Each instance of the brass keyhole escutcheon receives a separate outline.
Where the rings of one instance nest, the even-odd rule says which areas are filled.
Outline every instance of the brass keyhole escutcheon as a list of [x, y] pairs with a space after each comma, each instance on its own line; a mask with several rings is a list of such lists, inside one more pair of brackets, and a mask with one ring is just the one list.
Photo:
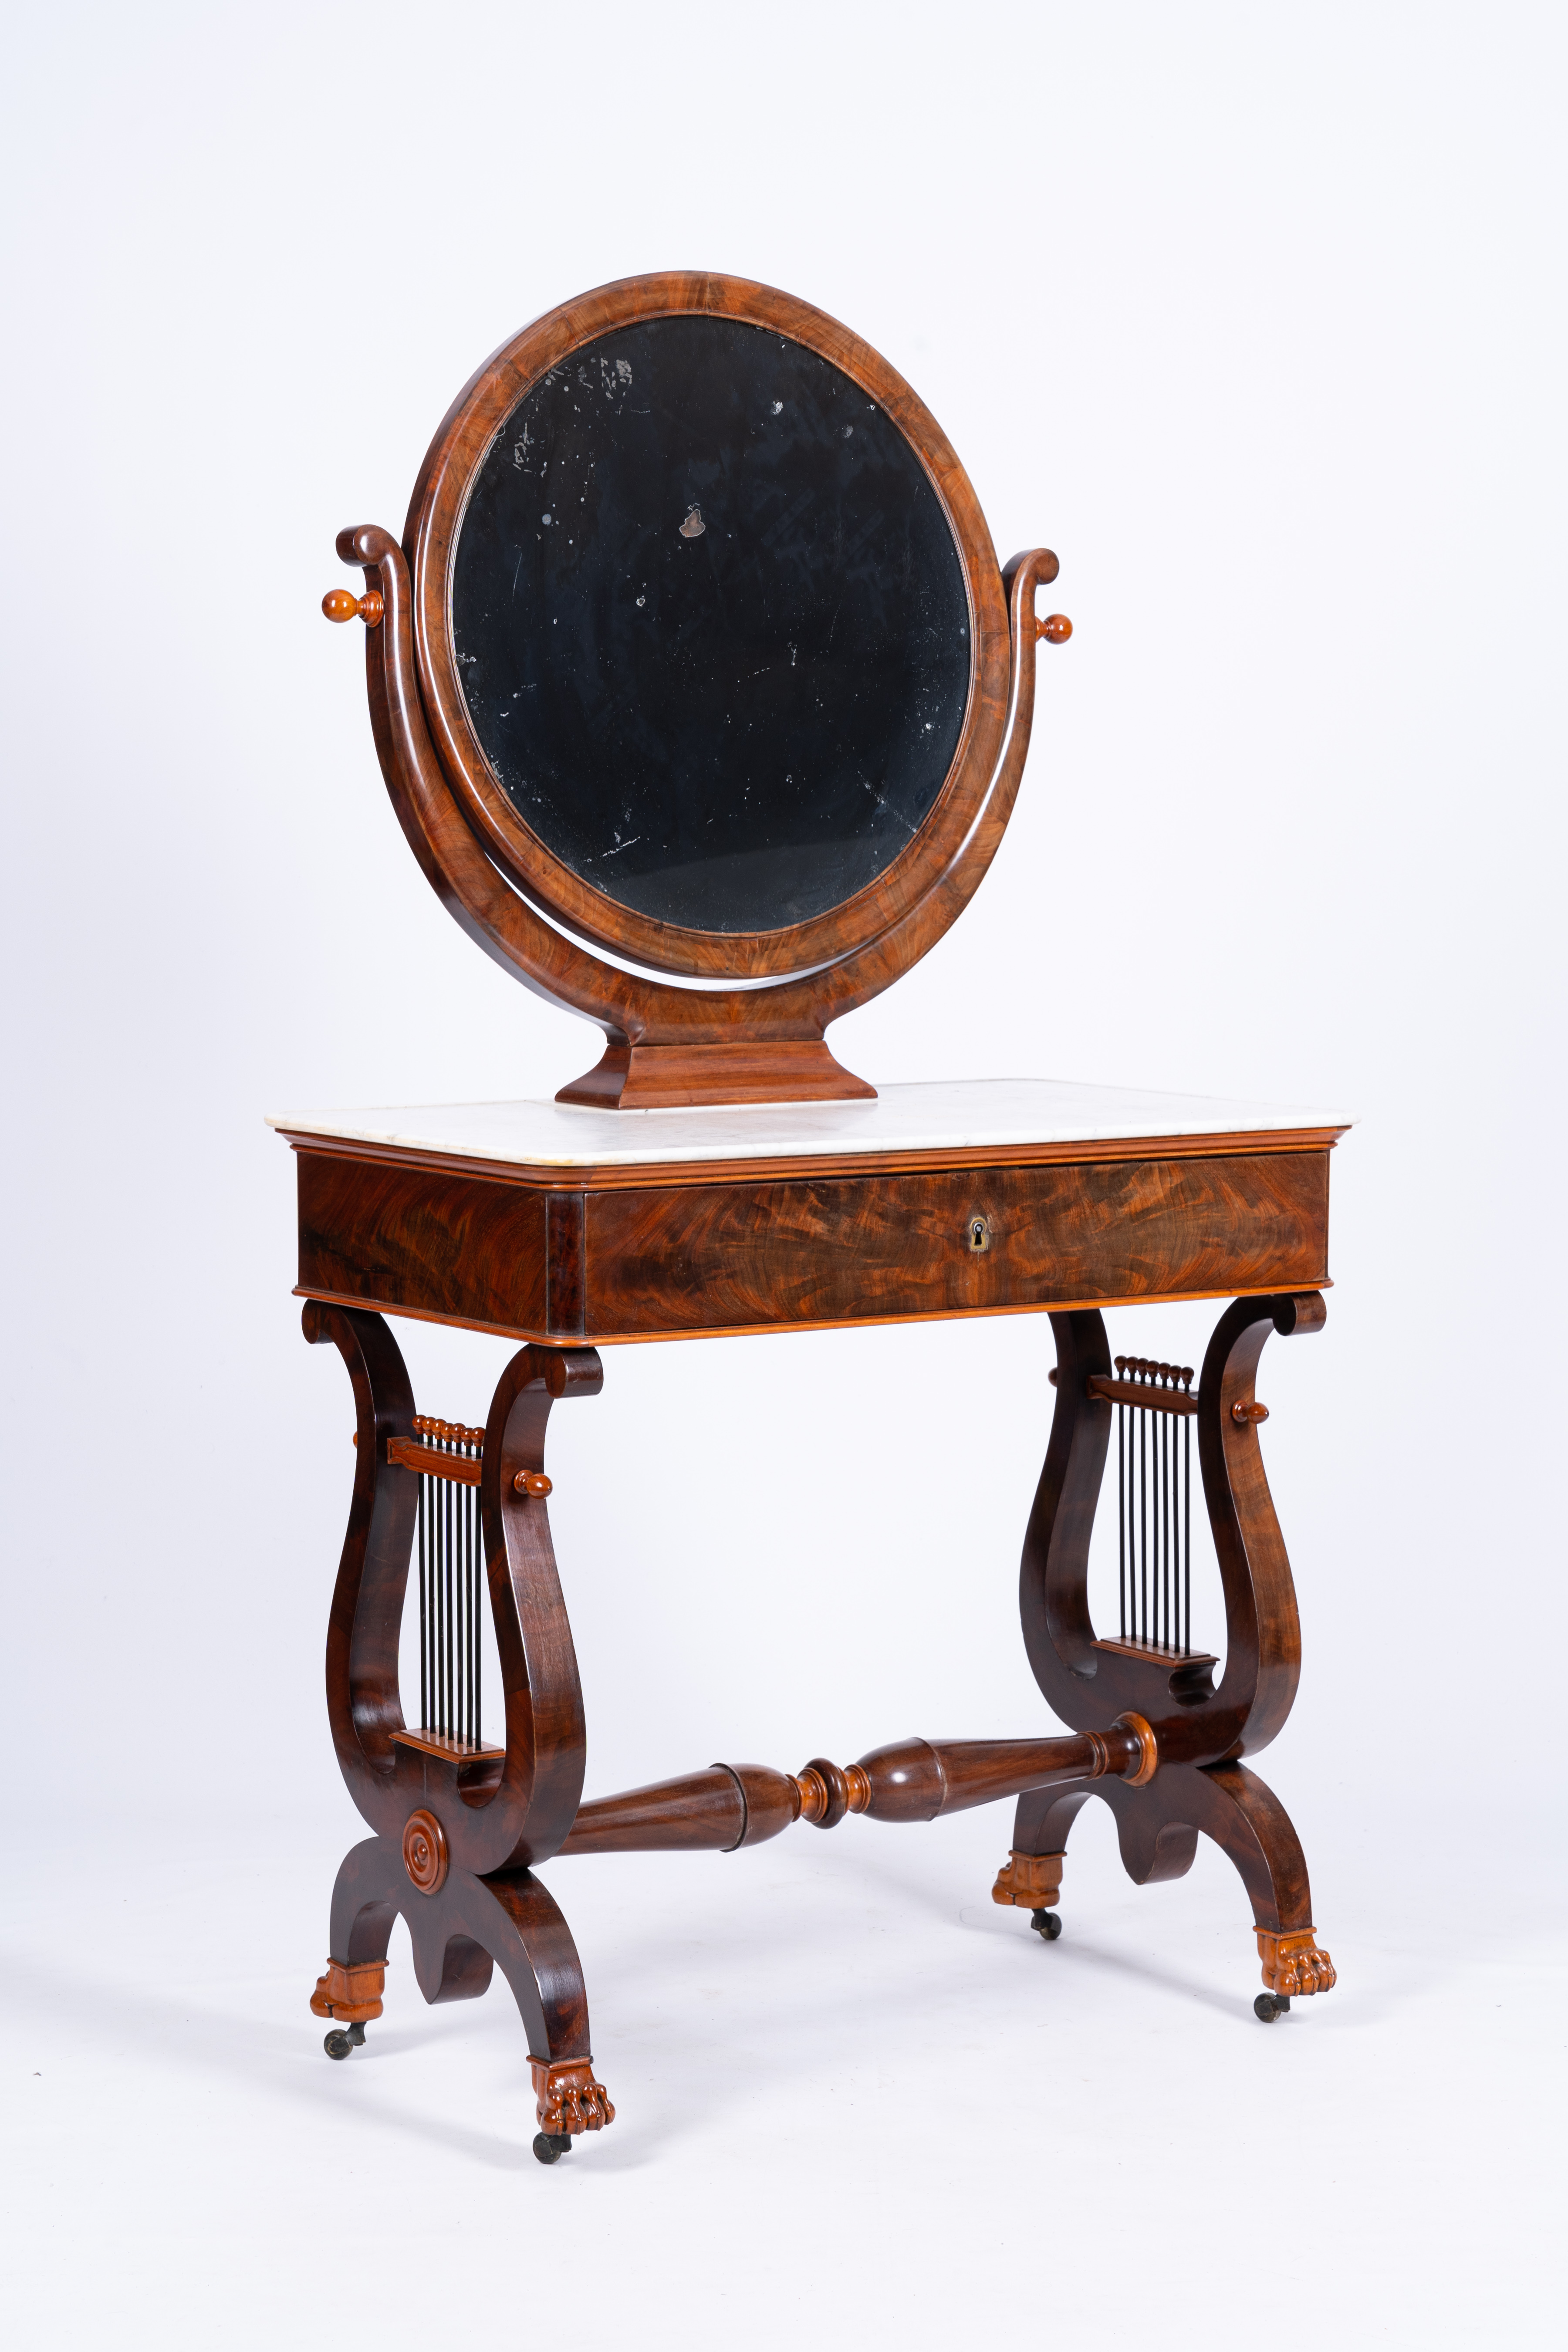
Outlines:
[[967, 1227], [967, 1243], [971, 1254], [978, 1255], [987, 1253], [992, 1245], [992, 1230], [989, 1218], [983, 1214], [974, 1214], [970, 1218]]

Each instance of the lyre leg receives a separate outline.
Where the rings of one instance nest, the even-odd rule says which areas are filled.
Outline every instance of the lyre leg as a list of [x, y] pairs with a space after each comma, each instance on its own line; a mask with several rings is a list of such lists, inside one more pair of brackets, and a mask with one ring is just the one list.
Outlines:
[[[336, 1343], [353, 1376], [357, 1409], [354, 1496], [328, 1635], [328, 1702], [345, 1781], [375, 1834], [342, 1863], [332, 1900], [331, 1956], [310, 2006], [334, 2024], [328, 2051], [345, 2057], [381, 2010], [388, 1936], [399, 1912], [409, 1923], [419, 1989], [430, 2002], [478, 1997], [500, 1963], [527, 2029], [541, 2130], [534, 2151], [552, 2163], [580, 2132], [602, 2129], [615, 2112], [593, 2070], [582, 1967], [563, 1917], [531, 1868], [558, 1850], [580, 1801], [585, 1731], [575, 1660], [549, 1531], [542, 1448], [553, 1401], [597, 1392], [603, 1375], [594, 1350], [521, 1349], [501, 1375], [484, 1433], [415, 1420], [411, 1390], [397, 1346], [378, 1316], [309, 1303], [306, 1337]], [[401, 1617], [416, 1521], [416, 1487], [433, 1448], [413, 1443], [416, 1428], [436, 1437], [435, 1476], [479, 1491], [481, 1511], [450, 1519], [434, 1616], [442, 1675], [435, 1721], [426, 1720], [437, 1672], [425, 1673], [425, 1554], [421, 1537], [421, 1726], [406, 1727], [397, 1674]], [[481, 1588], [489, 1592], [505, 1711], [506, 1748], [486, 1747], [479, 1736], [478, 1642]]]
[[498, 1872], [484, 1879], [454, 1866], [433, 1894], [422, 1893], [408, 1877], [400, 1842], [374, 1837], [353, 1849], [340, 1868], [331, 1902], [331, 1959], [310, 2003], [319, 2014], [350, 2018], [353, 1995], [373, 2001], [360, 2019], [381, 2013], [384, 1969], [393, 1922], [400, 1912], [409, 1926], [416, 1982], [429, 2003], [476, 1998], [487, 1991], [497, 1964], [513, 1992], [527, 2034], [540, 2131], [552, 2160], [581, 2132], [599, 2129], [613, 2120], [615, 2109], [593, 2073], [587, 2002], [580, 1959], [564, 1918], [544, 1885], [527, 1869]]
[[[1300, 1635], [1293, 1581], [1259, 1454], [1255, 1374], [1268, 1336], [1314, 1332], [1325, 1318], [1321, 1295], [1305, 1292], [1237, 1300], [1220, 1318], [1205, 1354], [1198, 1392], [1189, 1398], [1190, 1374], [1134, 1360], [1134, 1370], [1165, 1383], [1164, 1413], [1195, 1423], [1204, 1495], [1224, 1590], [1226, 1622], [1225, 1673], [1216, 1690], [1209, 1655], [1191, 1650], [1186, 1610], [1137, 1615], [1138, 1638], [1098, 1639], [1087, 1597], [1089, 1542], [1111, 1435], [1110, 1399], [1121, 1408], [1129, 1384], [1110, 1380], [1110, 1358], [1101, 1317], [1087, 1309], [1054, 1314], [1057, 1399], [1046, 1461], [1026, 1537], [1019, 1590], [1025, 1643], [1042, 1694], [1061, 1719], [1082, 1729], [1137, 1714], [1152, 1727], [1160, 1761], [1151, 1779], [1107, 1778], [1026, 1792], [1017, 1805], [1012, 1852], [993, 1889], [996, 1901], [1031, 1908], [1047, 1934], [1071, 1823], [1090, 1793], [1102, 1796], [1116, 1814], [1122, 1862], [1136, 1884], [1177, 1877], [1190, 1868], [1201, 1832], [1229, 1853], [1252, 1899], [1266, 1992], [1254, 2006], [1271, 2019], [1295, 1996], [1330, 1990], [1335, 1970], [1315, 1943], [1305, 1862], [1289, 1816], [1262, 1781], [1233, 1758], [1265, 1746], [1287, 1718], [1300, 1672]], [[1180, 1519], [1174, 1552], [1184, 1604], [1186, 1517]], [[1185, 1453], [1175, 1492], [1190, 1499]]]

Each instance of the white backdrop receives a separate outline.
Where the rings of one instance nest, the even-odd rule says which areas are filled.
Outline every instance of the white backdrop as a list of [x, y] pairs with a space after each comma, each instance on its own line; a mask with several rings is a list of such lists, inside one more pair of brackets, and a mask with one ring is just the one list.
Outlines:
[[[644, 2342], [938, 2342], [975, 2316], [1052, 2311], [1083, 2341], [1119, 2246], [1129, 2313], [1215, 2325], [1161, 2298], [1180, 2219], [1219, 2279], [1221, 2225], [1187, 2189], [1130, 2258], [1124, 2210], [1088, 2193], [1063, 2221], [1075, 2156], [1205, 2068], [1214, 2137], [1176, 2179], [1246, 2152], [1279, 2184], [1307, 2149], [1322, 2205], [1304, 2252], [1297, 2191], [1265, 2199], [1258, 2291], [1292, 2282], [1265, 2332], [1282, 2342], [1546, 2341], [1524, 2216], [1542, 2063], [1540, 1934], [1561, 1895], [1545, 1860], [1561, 1781], [1552, 1680], [1563, 1633], [1552, 1244], [1561, 1170], [1562, 635], [1564, 622], [1562, 13], [1546, 5], [59, 6], [16, 22], [4, 163], [9, 289], [6, 655], [12, 1884], [20, 1888], [16, 2063], [28, 2095], [87, 2016], [121, 2015], [26, 2143], [24, 2231], [117, 2250], [68, 2279], [36, 2273], [39, 2327], [95, 2342], [129, 2277], [148, 2341], [333, 2341], [359, 2295], [382, 2320], [416, 2213], [454, 2257], [471, 2222], [476, 2282], [496, 2246]], [[546, 1095], [595, 1057], [595, 1034], [524, 993], [463, 940], [405, 847], [377, 772], [358, 634], [328, 628], [342, 523], [400, 524], [419, 457], [449, 399], [487, 352], [582, 289], [656, 268], [730, 270], [788, 289], [846, 320], [914, 382], [967, 465], [1002, 555], [1050, 543], [1063, 562], [1050, 602], [1073, 616], [1068, 648], [1043, 652], [1040, 713], [1019, 810], [979, 898], [940, 948], [831, 1043], [873, 1080], [1029, 1074], [1345, 1105], [1363, 1122], [1335, 1155], [1331, 1297], [1325, 1334], [1273, 1344], [1266, 1454], [1299, 1577], [1307, 1671], [1294, 1718], [1264, 1766], [1306, 1839], [1342, 1989], [1291, 2023], [1298, 2095], [1259, 2054], [1245, 1905], [1223, 1867], [1139, 1894], [1119, 1878], [1106, 1829], [1085, 1829], [1084, 1885], [1129, 1939], [1112, 2000], [1026, 2054], [983, 2021], [999, 1916], [984, 1904], [1005, 1811], [967, 1844], [797, 1844], [771, 1877], [817, 1924], [784, 1978], [814, 2000], [792, 2025], [748, 1972], [759, 1931], [750, 1859], [564, 1885], [584, 1933], [601, 2056], [638, 1994], [638, 1926], [705, 1952], [753, 2021], [710, 2099], [712, 2034], [678, 1979], [660, 2032], [690, 2033], [678, 2156], [649, 2125], [674, 2042], [569, 2190], [526, 2157], [526, 2104], [516, 2082], [478, 2155], [463, 2137], [498, 2068], [516, 2063], [500, 1999], [398, 2018], [410, 2070], [448, 2042], [417, 2114], [317, 2053], [301, 2002], [322, 1951], [336, 1855], [356, 1833], [325, 1735], [320, 1675], [325, 1611], [348, 1496], [347, 1381], [331, 1350], [307, 1351], [292, 1283], [292, 1165], [269, 1108]], [[611, 1351], [599, 1402], [563, 1409], [552, 1507], [589, 1698], [590, 1790], [752, 1754], [786, 1768], [918, 1730], [1017, 1733], [1040, 1721], [1016, 1632], [1015, 1564], [1049, 1413], [1047, 1325], [1035, 1318]], [[920, 1886], [922, 1917], [968, 1921], [963, 2056], [873, 1993], [867, 1885]], [[507, 1349], [500, 1343], [399, 1326], [426, 1409], [478, 1421]], [[395, 2260], [330, 2261], [306, 2196], [423, 2187], [354, 2230]], [[1112, 1318], [1112, 1343], [1197, 1360], [1206, 1309]], [[1471, 2092], [1435, 2088], [1445, 2039], [1497, 2011], [1518, 2039], [1472, 2051]], [[830, 2019], [847, 1997], [877, 2095], [845, 2096]], [[762, 2129], [745, 2083], [789, 2030], [777, 2079], [800, 2105]], [[687, 2242], [681, 2199], [735, 2200], [723, 2252]], [[1007, 2156], [1000, 2113], [1064, 2116], [1064, 2065], [1081, 2116]], [[443, 2263], [401, 2278], [434, 2325]], [[247, 2073], [265, 2009], [273, 2073]]]

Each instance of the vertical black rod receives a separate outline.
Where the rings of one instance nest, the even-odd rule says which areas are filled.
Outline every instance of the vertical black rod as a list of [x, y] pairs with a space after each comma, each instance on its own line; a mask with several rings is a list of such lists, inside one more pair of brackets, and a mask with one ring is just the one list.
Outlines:
[[1153, 1585], [1154, 1592], [1154, 1616], [1153, 1637], [1156, 1647], [1163, 1641], [1162, 1596], [1163, 1592], [1162, 1569], [1163, 1558], [1163, 1479], [1164, 1416], [1158, 1413], [1152, 1422], [1151, 1437], [1153, 1454], [1154, 1488], [1153, 1530], [1154, 1534]]
[[418, 1565], [420, 1685], [420, 1725], [423, 1729], [428, 1723], [427, 1690], [428, 1686], [427, 1664], [426, 1522], [426, 1480], [423, 1473], [417, 1474], [416, 1503], [416, 1542]]
[[452, 1522], [452, 1591], [451, 1612], [452, 1625], [451, 1674], [452, 1700], [449, 1736], [458, 1740], [462, 1733], [463, 1601], [462, 1583], [463, 1522], [462, 1516], [464, 1491], [455, 1480], [450, 1486]]
[[1154, 1580], [1155, 1593], [1155, 1642], [1158, 1646], [1164, 1642], [1163, 1588], [1163, 1563], [1166, 1512], [1163, 1484], [1164, 1438], [1165, 1415], [1160, 1414], [1152, 1425], [1152, 1442], [1155, 1451], [1156, 1488]]
[[1119, 1402], [1117, 1408], [1117, 1453], [1119, 1561], [1119, 1611], [1120, 1638], [1125, 1642], [1127, 1636], [1126, 1584], [1126, 1530], [1124, 1444], [1125, 1406]]
[[1142, 1597], [1139, 1613], [1142, 1625], [1138, 1635], [1141, 1643], [1150, 1639], [1150, 1418], [1141, 1403], [1138, 1407], [1138, 1581]]
[[1151, 1506], [1150, 1613], [1146, 1639], [1152, 1644], [1157, 1644], [1159, 1637], [1159, 1591], [1158, 1574], [1160, 1535], [1159, 1451], [1160, 1429], [1158, 1418], [1151, 1412], [1147, 1414], [1149, 1429]]
[[482, 1510], [479, 1491], [476, 1488], [473, 1497], [474, 1528], [474, 1613], [473, 1718], [473, 1736], [477, 1747], [482, 1740], [481, 1672], [485, 1580]]
[[443, 1676], [443, 1730], [449, 1738], [452, 1730], [453, 1598], [452, 1591], [452, 1558], [454, 1549], [453, 1497], [450, 1480], [443, 1480], [443, 1488], [446, 1544], [444, 1565], [444, 1611], [445, 1627]]
[[[456, 1602], [455, 1574], [459, 1538], [457, 1513], [457, 1495], [452, 1481], [448, 1478], [444, 1481], [448, 1535], [448, 1548], [447, 1566], [447, 1628], [446, 1688], [447, 1736], [451, 1738], [457, 1728], [455, 1711], [455, 1673], [458, 1631]], [[444, 1448], [448, 1454], [452, 1449], [448, 1443]]]
[[1172, 1435], [1172, 1467], [1173, 1517], [1173, 1604], [1175, 1630], [1173, 1646], [1179, 1651], [1184, 1651], [1182, 1612], [1182, 1542], [1181, 1496], [1181, 1461], [1178, 1428], [1173, 1423]]
[[445, 1568], [445, 1600], [446, 1634], [443, 1729], [448, 1738], [452, 1736], [454, 1726], [453, 1706], [454, 1622], [453, 1569], [456, 1540], [453, 1485], [449, 1479], [445, 1483], [447, 1531], [447, 1538]]
[[1149, 1603], [1144, 1636], [1147, 1644], [1158, 1642], [1158, 1591], [1157, 1570], [1159, 1543], [1158, 1422], [1146, 1407], [1144, 1412], [1149, 1450]]
[[1161, 1417], [1162, 1490], [1162, 1551], [1161, 1574], [1163, 1624], [1162, 1641], [1168, 1650], [1175, 1647], [1172, 1625], [1171, 1575], [1170, 1415], [1163, 1413]]
[[1161, 1449], [1163, 1415], [1153, 1414], [1151, 1418], [1152, 1481], [1153, 1489], [1152, 1516], [1152, 1640], [1157, 1647], [1162, 1638], [1160, 1575], [1162, 1530]]
[[473, 1517], [473, 1675], [472, 1682], [473, 1738], [477, 1747], [482, 1739], [480, 1711], [480, 1671], [483, 1612], [483, 1537], [479, 1489], [474, 1489], [471, 1500]]
[[482, 1508], [479, 1495], [476, 1492], [475, 1502], [476, 1534], [476, 1619], [474, 1699], [476, 1744], [482, 1740], [482, 1692], [481, 1687], [482, 1627], [484, 1616], [484, 1600], [488, 1588], [484, 1548]]
[[437, 1475], [433, 1478], [432, 1501], [436, 1529], [435, 1557], [433, 1562], [433, 1622], [434, 1679], [432, 1727], [438, 1734], [442, 1728], [444, 1675], [444, 1577], [446, 1515], [446, 1486]]
[[476, 1489], [474, 1498], [475, 1550], [474, 1555], [475, 1625], [474, 1644], [474, 1738], [477, 1745], [482, 1743], [482, 1646], [486, 1588], [482, 1509], [480, 1493]]
[[1192, 1421], [1190, 1416], [1184, 1420], [1184, 1440], [1185, 1476], [1184, 1556], [1184, 1567], [1185, 1630], [1183, 1654], [1190, 1655], [1192, 1636], [1191, 1621], [1191, 1439]]
[[467, 1495], [466, 1576], [466, 1606], [468, 1629], [466, 1737], [472, 1743], [475, 1736], [473, 1720], [475, 1636], [474, 1528], [473, 1518], [474, 1491], [470, 1486]]
[[471, 1509], [472, 1489], [465, 1486], [459, 1498], [463, 1523], [463, 1549], [460, 1576], [462, 1594], [463, 1636], [461, 1696], [458, 1728], [461, 1737], [467, 1741], [470, 1733], [472, 1622], [471, 1603], [472, 1577], [471, 1573], [472, 1546]]
[[462, 1675], [463, 1654], [462, 1585], [463, 1490], [457, 1481], [452, 1481], [453, 1547], [453, 1711], [450, 1730], [454, 1738], [460, 1738], [462, 1730]]

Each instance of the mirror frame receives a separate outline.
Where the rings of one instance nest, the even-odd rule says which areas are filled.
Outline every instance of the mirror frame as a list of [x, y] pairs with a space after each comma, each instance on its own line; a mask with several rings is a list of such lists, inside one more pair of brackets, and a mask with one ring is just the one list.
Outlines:
[[[868, 943], [913, 908], [940, 877], [971, 825], [994, 765], [1005, 716], [1009, 634], [999, 563], [973, 489], [938, 424], [903, 379], [863, 341], [811, 305], [764, 286], [727, 277], [662, 273], [625, 280], [559, 306], [508, 341], [477, 372], [447, 415], [420, 470], [404, 537], [414, 572], [416, 640], [422, 692], [437, 751], [459, 804], [503, 872], [551, 918], [594, 945], [655, 971], [705, 980], [753, 980], [805, 971]], [[712, 315], [773, 331], [817, 353], [859, 386], [902, 434], [937, 497], [958, 554], [969, 609], [970, 669], [964, 717], [955, 754], [931, 809], [916, 834], [875, 879], [836, 907], [804, 921], [766, 931], [710, 932], [646, 916], [605, 896], [550, 850], [516, 810], [477, 737], [461, 688], [451, 621], [454, 569], [467, 506], [492, 447], [518, 404], [546, 373], [605, 334], [654, 317]]]
[[[1058, 574], [1055, 553], [1037, 547], [1000, 568], [973, 488], [940, 428], [903, 381], [864, 342], [810, 305], [751, 281], [694, 273], [664, 273], [621, 281], [560, 306], [509, 341], [472, 376], [437, 431], [416, 481], [404, 541], [374, 523], [344, 528], [335, 542], [342, 562], [363, 567], [365, 596], [334, 592], [322, 601], [330, 618], [364, 620], [367, 693], [376, 749], [392, 803], [415, 856], [448, 913], [479, 947], [522, 985], [599, 1025], [606, 1041], [600, 1063], [558, 1092], [560, 1101], [616, 1108], [863, 1099], [876, 1089], [838, 1065], [824, 1042], [827, 1024], [881, 993], [926, 953], [963, 911], [1000, 845], [1017, 793], [1033, 725], [1037, 637], [1070, 635], [1070, 624], [1036, 620], [1034, 593]], [[638, 916], [595, 890], [543, 847], [504, 793], [471, 730], [457, 673], [450, 619], [450, 570], [466, 500], [497, 433], [538, 376], [599, 335], [645, 317], [706, 313], [739, 319], [788, 334], [842, 369], [884, 408], [915, 452], [950, 521], [972, 612], [970, 693], [957, 751], [931, 811], [910, 843], [875, 881], [829, 913], [771, 933], [698, 932]]]

